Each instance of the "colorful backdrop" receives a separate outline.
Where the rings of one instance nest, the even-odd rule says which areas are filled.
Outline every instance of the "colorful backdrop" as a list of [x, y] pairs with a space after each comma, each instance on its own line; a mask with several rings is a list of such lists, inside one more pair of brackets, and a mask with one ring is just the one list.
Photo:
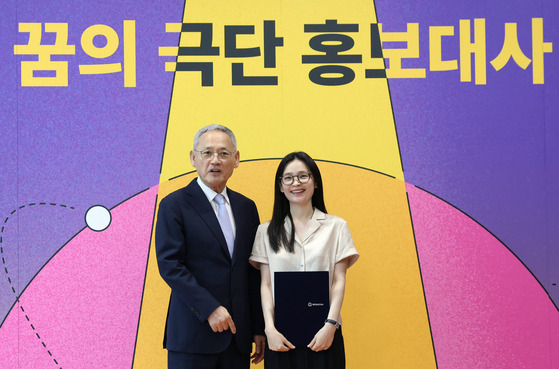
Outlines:
[[294, 150], [305, 150], [317, 160], [324, 177], [327, 209], [347, 220], [362, 258], [350, 269], [343, 313], [348, 368], [514, 368], [559, 369], [559, 83], [559, 6], [556, 1], [387, 1], [202, 0], [154, 2], [146, 1], [6, 1], [0, 10], [1, 106], [0, 190], [0, 368], [165, 368], [162, 340], [169, 290], [157, 273], [152, 240], [157, 203], [165, 195], [196, 177], [188, 159], [194, 133], [204, 124], [223, 123], [236, 132], [242, 162], [228, 184], [256, 201], [262, 221], [270, 219], [274, 173], [280, 158]]

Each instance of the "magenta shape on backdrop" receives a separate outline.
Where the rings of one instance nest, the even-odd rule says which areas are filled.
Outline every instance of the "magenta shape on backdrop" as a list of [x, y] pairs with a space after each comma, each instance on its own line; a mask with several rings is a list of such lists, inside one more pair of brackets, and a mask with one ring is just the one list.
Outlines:
[[104, 368], [130, 368], [132, 363], [152, 228], [152, 223], [158, 187], [156, 186], [128, 200], [111, 211], [112, 220], [110, 226], [102, 232], [96, 232], [86, 228], [52, 258], [29, 285], [6, 319], [0, 330], [0, 368], [86, 368], [91, 367]]
[[543, 288], [529, 271], [499, 240], [469, 217], [445, 202], [428, 193], [408, 184], [407, 188], [435, 350], [439, 369], [555, 369], [559, 368], [559, 313]]

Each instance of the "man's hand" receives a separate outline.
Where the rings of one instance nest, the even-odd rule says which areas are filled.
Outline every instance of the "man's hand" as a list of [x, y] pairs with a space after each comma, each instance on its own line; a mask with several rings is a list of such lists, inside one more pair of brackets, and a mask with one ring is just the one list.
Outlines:
[[228, 329], [230, 329], [233, 334], [237, 333], [236, 332], [236, 328], [231, 316], [225, 307], [220, 306], [214, 310], [207, 319], [207, 320], [211, 327], [214, 332], [222, 332]]
[[252, 362], [253, 364], [257, 364], [261, 362], [264, 358], [265, 346], [265, 340], [266, 340], [265, 336], [261, 335], [256, 335], [254, 336], [255, 348], [254, 352], [251, 356]]

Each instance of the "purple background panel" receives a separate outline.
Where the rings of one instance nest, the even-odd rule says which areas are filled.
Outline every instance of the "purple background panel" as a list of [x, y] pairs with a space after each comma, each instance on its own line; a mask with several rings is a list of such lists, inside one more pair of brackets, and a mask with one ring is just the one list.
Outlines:
[[[389, 80], [406, 181], [425, 189], [459, 208], [480, 223], [511, 249], [536, 276], [557, 304], [559, 300], [559, 230], [559, 203], [557, 190], [559, 186], [559, 128], [557, 123], [559, 92], [559, 59], [556, 44], [554, 53], [545, 55], [545, 85], [532, 84], [532, 65], [524, 71], [511, 60], [502, 70], [496, 71], [489, 62], [498, 55], [503, 45], [505, 23], [518, 23], [518, 42], [526, 57], [532, 58], [531, 18], [544, 18], [544, 42], [559, 41], [559, 10], [556, 2], [548, 1], [530, 2], [514, 0], [506, 1], [435, 2], [422, 0], [414, 2], [378, 0], [375, 5], [379, 23], [389, 32], [406, 31], [406, 23], [419, 23], [420, 58], [405, 60], [403, 66], [427, 69], [426, 79]], [[459, 20], [468, 19], [473, 24], [475, 18], [486, 19], [487, 85], [476, 85], [472, 82], [460, 82], [459, 70], [439, 72], [429, 70], [429, 26], [454, 26], [455, 36], [442, 38], [443, 60], [459, 60]]]
[[[178, 34], [165, 33], [165, 22], [182, 22], [183, 1], [170, 0], [163, 3], [146, 1], [68, 1], [64, 2], [6, 1], [0, 10], [1, 22], [0, 54], [2, 85], [0, 96], [2, 142], [0, 146], [0, 219], [10, 218], [3, 231], [2, 246], [10, 266], [11, 284], [4, 275], [0, 275], [0, 323], [4, 319], [15, 298], [50, 257], [85, 226], [84, 217], [86, 210], [95, 204], [111, 208], [137, 193], [158, 183], [173, 77], [173, 73], [164, 72], [165, 59], [157, 55], [159, 46], [178, 46]], [[68, 87], [21, 87], [20, 62], [26, 60], [36, 60], [36, 56], [14, 56], [14, 44], [28, 44], [28, 34], [18, 32], [18, 22], [68, 23], [70, 45], [76, 45], [76, 55], [53, 56], [52, 60], [67, 60], [69, 67]], [[81, 75], [78, 68], [80, 64], [119, 63], [123, 60], [122, 29], [124, 20], [136, 20], [136, 34], [137, 88], [125, 88], [123, 74]], [[105, 60], [96, 61], [81, 49], [80, 38], [84, 30], [94, 24], [104, 24], [113, 28], [122, 40], [117, 52]], [[19, 207], [41, 202], [74, 206], [74, 212], [54, 207], [20, 209]], [[44, 32], [44, 44], [53, 44], [55, 36]], [[16, 286], [16, 293], [12, 292], [10, 285]]]

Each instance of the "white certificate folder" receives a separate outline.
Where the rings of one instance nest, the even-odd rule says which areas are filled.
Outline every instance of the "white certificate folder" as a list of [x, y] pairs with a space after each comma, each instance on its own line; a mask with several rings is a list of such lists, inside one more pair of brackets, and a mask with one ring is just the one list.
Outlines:
[[296, 347], [305, 347], [310, 343], [314, 336], [323, 326], [329, 311], [329, 271], [307, 271], [303, 272], [274, 272], [275, 327], [281, 333]]

